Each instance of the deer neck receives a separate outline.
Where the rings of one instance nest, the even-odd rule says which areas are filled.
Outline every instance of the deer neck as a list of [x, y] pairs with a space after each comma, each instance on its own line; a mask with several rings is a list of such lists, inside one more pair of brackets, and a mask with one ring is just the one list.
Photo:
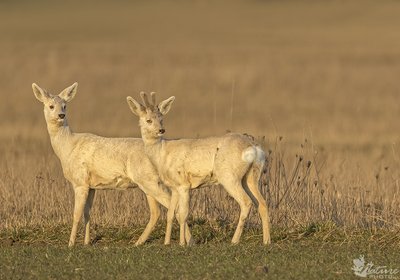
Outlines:
[[159, 169], [163, 143], [165, 140], [161, 137], [156, 137], [156, 138], [151, 136], [142, 130], [142, 139], [144, 143], [145, 151], [145, 152], [147, 156], [155, 167]]
[[72, 143], [71, 139], [73, 134], [68, 124], [66, 119], [62, 122], [47, 121], [47, 127], [53, 149], [57, 156], [61, 159], [65, 155], [69, 155], [72, 149]]

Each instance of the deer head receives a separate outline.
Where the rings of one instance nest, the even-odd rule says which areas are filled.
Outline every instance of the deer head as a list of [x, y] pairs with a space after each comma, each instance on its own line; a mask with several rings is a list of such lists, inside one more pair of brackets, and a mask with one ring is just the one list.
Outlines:
[[127, 97], [127, 101], [130, 108], [133, 113], [139, 117], [139, 125], [141, 129], [143, 139], [155, 140], [160, 138], [164, 135], [165, 131], [163, 124], [163, 116], [168, 113], [175, 98], [176, 97], [172, 96], [156, 105], [155, 92], [150, 93], [151, 101], [148, 98], [147, 94], [141, 91], [140, 95], [144, 104], [138, 102], [130, 96]]
[[64, 89], [61, 93], [57, 95], [53, 95], [49, 93], [45, 90], [39, 87], [37, 84], [33, 83], [32, 88], [35, 96], [38, 100], [44, 104], [44, 113], [46, 121], [49, 124], [60, 126], [64, 125], [66, 122], [66, 104], [73, 99], [76, 94], [78, 85], [79, 84], [75, 83], [71, 86]]

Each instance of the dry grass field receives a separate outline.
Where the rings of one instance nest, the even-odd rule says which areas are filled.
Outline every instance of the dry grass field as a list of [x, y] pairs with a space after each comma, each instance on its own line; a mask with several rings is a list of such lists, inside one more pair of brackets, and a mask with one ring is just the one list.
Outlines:
[[[46, 229], [72, 224], [73, 191], [63, 177], [60, 164], [51, 148], [41, 105], [34, 97], [31, 88], [32, 81], [56, 94], [77, 80], [79, 84], [77, 97], [69, 104], [67, 117], [74, 132], [89, 132], [109, 137], [140, 137], [137, 120], [131, 113], [125, 101], [127, 95], [137, 96], [140, 91], [156, 91], [160, 99], [175, 95], [177, 99], [166, 120], [167, 138], [193, 138], [224, 134], [227, 130], [252, 134], [264, 145], [269, 157], [269, 170], [264, 189], [269, 204], [272, 221], [273, 241], [279, 239], [279, 228], [289, 232], [315, 225], [353, 231], [365, 230], [373, 235], [383, 232], [394, 233], [393, 238], [379, 240], [399, 247], [400, 207], [400, 93], [399, 89], [400, 61], [400, 3], [388, 0], [380, 1], [311, 1], [155, 1], [43, 1], [0, 1], [0, 231], [5, 232], [35, 228]], [[100, 228], [141, 227], [148, 219], [147, 206], [143, 194], [138, 190], [97, 192], [92, 213], [94, 224]], [[191, 221], [204, 222], [212, 228], [235, 224], [238, 214], [238, 206], [219, 186], [192, 191]], [[249, 227], [259, 224], [256, 212], [252, 211]]]

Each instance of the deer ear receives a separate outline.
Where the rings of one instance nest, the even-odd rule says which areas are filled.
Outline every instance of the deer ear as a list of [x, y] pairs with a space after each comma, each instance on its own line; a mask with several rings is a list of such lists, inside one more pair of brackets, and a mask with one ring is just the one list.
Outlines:
[[68, 87], [61, 92], [58, 96], [63, 99], [67, 102], [71, 101], [74, 97], [76, 95], [78, 83], [76, 81], [72, 86]]
[[173, 102], [176, 99], [174, 98], [176, 97], [172, 96], [171, 97], [159, 103], [158, 108], [160, 112], [162, 115], [166, 115], [169, 111]]
[[127, 98], [127, 102], [130, 109], [134, 114], [140, 117], [145, 111], [145, 109], [143, 105], [142, 105], [134, 99], [132, 97], [128, 96]]
[[33, 83], [32, 86], [33, 92], [35, 96], [40, 102], [44, 103], [49, 97], [49, 96], [46, 91], [41, 88], [35, 83]]

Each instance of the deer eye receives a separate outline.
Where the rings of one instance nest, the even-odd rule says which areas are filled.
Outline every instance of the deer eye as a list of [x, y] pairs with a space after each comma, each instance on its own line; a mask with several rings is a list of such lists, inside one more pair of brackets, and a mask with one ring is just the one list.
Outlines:
[[148, 119], [145, 121], [150, 124], [152, 123], [152, 120]]
[[50, 109], [54, 109], [54, 106], [52, 105], [49, 106]]

